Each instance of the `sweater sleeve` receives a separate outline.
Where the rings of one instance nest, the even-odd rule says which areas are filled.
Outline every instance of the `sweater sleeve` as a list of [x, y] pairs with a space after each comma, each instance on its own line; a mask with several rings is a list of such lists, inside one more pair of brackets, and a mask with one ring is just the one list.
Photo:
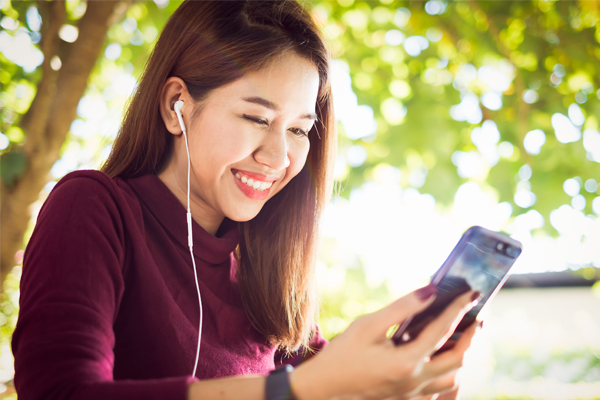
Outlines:
[[188, 385], [195, 379], [191, 377], [179, 377], [139, 381], [113, 381], [113, 373], [115, 336], [112, 328], [124, 290], [122, 270], [125, 243], [121, 210], [117, 200], [122, 194], [105, 174], [75, 173], [59, 182], [40, 211], [35, 229], [26, 249], [21, 282], [19, 319], [12, 340], [12, 346], [15, 359], [15, 386], [20, 400], [105, 400], [165, 399], [186, 400]]

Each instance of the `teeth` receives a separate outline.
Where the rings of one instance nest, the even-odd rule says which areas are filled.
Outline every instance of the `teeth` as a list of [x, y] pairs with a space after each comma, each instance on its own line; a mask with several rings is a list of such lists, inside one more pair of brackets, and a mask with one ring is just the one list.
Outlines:
[[244, 176], [242, 176], [238, 173], [236, 173], [235, 176], [237, 179], [244, 183], [248, 186], [253, 188], [255, 190], [259, 191], [263, 191], [271, 187], [273, 183], [274, 182], [267, 182], [255, 181]]

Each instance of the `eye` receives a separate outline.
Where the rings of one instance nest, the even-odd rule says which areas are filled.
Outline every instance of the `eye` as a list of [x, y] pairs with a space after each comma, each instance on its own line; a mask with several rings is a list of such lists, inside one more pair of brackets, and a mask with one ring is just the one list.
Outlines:
[[288, 130], [294, 134], [294, 135], [299, 136], [308, 136], [308, 130], [297, 128], [291, 128]]
[[267, 120], [263, 119], [263, 118], [251, 116], [245, 114], [243, 115], [244, 119], [257, 124], [262, 125], [268, 126], [269, 125]]

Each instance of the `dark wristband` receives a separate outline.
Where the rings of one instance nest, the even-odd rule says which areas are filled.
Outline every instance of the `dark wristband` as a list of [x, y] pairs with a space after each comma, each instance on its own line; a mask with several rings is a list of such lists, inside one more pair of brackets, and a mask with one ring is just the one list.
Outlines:
[[268, 374], [266, 381], [266, 400], [296, 400], [291, 390], [289, 379], [289, 374], [293, 369], [292, 365], [282, 364]]

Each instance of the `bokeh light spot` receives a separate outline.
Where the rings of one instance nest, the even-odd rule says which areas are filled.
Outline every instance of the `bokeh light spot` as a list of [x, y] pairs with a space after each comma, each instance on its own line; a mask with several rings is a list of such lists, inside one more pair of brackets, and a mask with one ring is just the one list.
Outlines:
[[562, 143], [568, 143], [578, 141], [581, 137], [581, 132], [572, 122], [568, 117], [560, 113], [556, 113], [552, 115], [551, 120], [552, 125], [555, 131], [555, 135], [558, 141]]
[[540, 153], [542, 147], [546, 141], [546, 136], [544, 132], [538, 128], [527, 133], [523, 141], [526, 152], [532, 155], [536, 155]]
[[564, 181], [563, 185], [563, 189], [567, 195], [573, 197], [579, 194], [581, 189], [581, 188], [580, 184], [578, 180], [573, 178], [571, 178]]

